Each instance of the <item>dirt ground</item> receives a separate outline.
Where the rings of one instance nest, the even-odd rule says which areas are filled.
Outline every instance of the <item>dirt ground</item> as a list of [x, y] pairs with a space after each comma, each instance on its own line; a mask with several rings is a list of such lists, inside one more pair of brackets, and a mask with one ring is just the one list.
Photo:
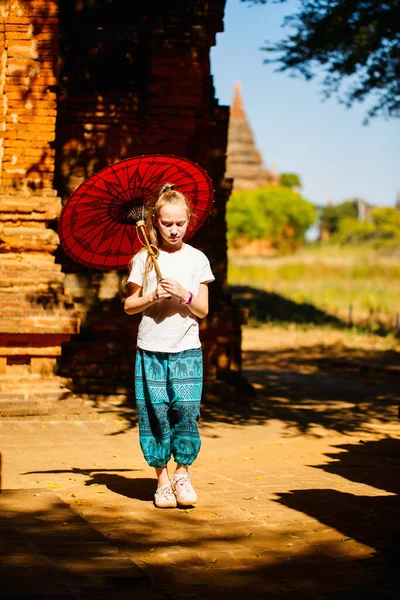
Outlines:
[[328, 429], [346, 433], [367, 431], [371, 424], [379, 423], [380, 427], [398, 425], [397, 415], [400, 402], [400, 343], [373, 335], [359, 335], [337, 330], [285, 330], [280, 328], [262, 329], [245, 328], [243, 332], [243, 371], [256, 389], [263, 404], [267, 403], [267, 416], [279, 415], [288, 426], [308, 434], [312, 427], [319, 424]]
[[133, 407], [99, 406], [90, 414], [37, 419], [3, 419], [0, 423], [1, 454], [3, 459], [0, 504], [0, 587], [3, 600], [34, 598], [80, 600], [104, 599], [179, 600], [187, 597], [202, 600], [276, 599], [317, 600], [397, 600], [400, 587], [399, 561], [400, 555], [399, 501], [400, 483], [400, 433], [397, 412], [399, 401], [399, 353], [375, 338], [360, 340], [334, 332], [244, 328], [243, 335], [243, 368], [256, 393], [203, 404], [201, 454], [192, 469], [192, 478], [200, 497], [196, 508], [157, 510], [152, 503], [155, 484], [153, 471], [142, 461]]

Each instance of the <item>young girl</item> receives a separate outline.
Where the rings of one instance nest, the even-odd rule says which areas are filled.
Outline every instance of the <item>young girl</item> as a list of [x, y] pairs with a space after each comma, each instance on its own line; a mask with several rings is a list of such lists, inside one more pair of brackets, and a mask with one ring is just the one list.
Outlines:
[[[190, 209], [188, 201], [184, 195], [175, 189], [173, 184], [165, 184], [161, 189], [157, 200], [148, 218], [148, 236], [158, 253], [158, 264], [164, 279], [158, 281], [151, 257], [146, 249], [136, 254], [132, 260], [124, 309], [127, 314], [143, 313], [138, 333], [135, 375], [135, 387], [141, 449], [148, 464], [155, 467], [158, 485], [154, 498], [155, 505], [160, 508], [195, 505], [197, 495], [191, 484], [188, 467], [193, 463], [199, 453], [200, 443], [198, 424], [203, 377], [202, 368], [202, 355], [197, 318], [204, 318], [208, 313], [208, 284], [214, 280], [208, 259], [202, 252], [183, 242], [190, 218]], [[173, 481], [169, 479], [168, 466], [172, 454], [176, 465]]]

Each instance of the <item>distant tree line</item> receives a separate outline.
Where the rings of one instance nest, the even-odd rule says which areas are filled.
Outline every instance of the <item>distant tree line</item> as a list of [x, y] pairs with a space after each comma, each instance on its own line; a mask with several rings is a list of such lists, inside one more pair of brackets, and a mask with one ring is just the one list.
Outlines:
[[[398, 244], [400, 241], [400, 210], [389, 207], [370, 207], [365, 201], [355, 198], [341, 203], [336, 206], [328, 206], [320, 209], [320, 226], [329, 236], [329, 240], [344, 244], [359, 244], [365, 242], [372, 241], [378, 246]], [[360, 205], [364, 205], [362, 218], [360, 218], [359, 209]]]
[[356, 245], [368, 242], [380, 247], [385, 246], [391, 247], [400, 243], [400, 209], [388, 207], [373, 207], [360, 198], [349, 199], [335, 206], [317, 207], [303, 197], [298, 190], [301, 186], [301, 180], [297, 174], [287, 173], [281, 175], [281, 185], [270, 185], [259, 189], [238, 191], [233, 193], [227, 205], [227, 237], [229, 247], [239, 249], [256, 240], [267, 240], [278, 253], [292, 253], [304, 244], [307, 230], [318, 220], [321, 233], [331, 242], [347, 245]]

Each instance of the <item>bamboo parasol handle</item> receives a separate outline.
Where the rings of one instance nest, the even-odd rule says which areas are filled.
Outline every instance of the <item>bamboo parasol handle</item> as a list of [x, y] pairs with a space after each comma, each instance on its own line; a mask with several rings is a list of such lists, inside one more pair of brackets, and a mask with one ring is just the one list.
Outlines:
[[140, 231], [142, 235], [149, 253], [153, 262], [154, 267], [157, 275], [158, 280], [161, 281], [163, 277], [158, 264], [153, 248], [148, 239], [145, 229], [145, 223], [143, 220], [139, 220], [136, 224]]

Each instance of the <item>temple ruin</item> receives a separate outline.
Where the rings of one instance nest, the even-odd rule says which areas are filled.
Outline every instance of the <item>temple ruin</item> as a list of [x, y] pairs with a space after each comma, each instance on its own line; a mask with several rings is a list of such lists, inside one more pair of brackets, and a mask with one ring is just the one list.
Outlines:
[[137, 318], [127, 316], [123, 310], [126, 271], [104, 273], [79, 266], [60, 251], [56, 223], [62, 206], [76, 186], [103, 166], [130, 156], [159, 153], [185, 156], [206, 168], [215, 185], [215, 206], [211, 217], [191, 242], [208, 254], [217, 280], [211, 288], [211, 315], [201, 323], [207, 391], [224, 390], [240, 371], [241, 313], [232, 303], [226, 287], [227, 258], [225, 235], [225, 205], [233, 184], [225, 174], [229, 108], [218, 104], [214, 94], [209, 55], [217, 33], [223, 29], [224, 0], [190, 3], [181, 1], [136, 3], [124, 0], [90, 2], [45, 0], [5, 0], [1, 6], [0, 43], [0, 93], [2, 99], [0, 169], [0, 414], [35, 414], [57, 411], [75, 395], [79, 411], [79, 399], [125, 401], [132, 393]]
[[256, 189], [268, 185], [279, 183], [279, 175], [275, 169], [268, 170], [264, 165], [260, 152], [256, 146], [253, 133], [247, 118], [241, 92], [241, 85], [238, 81], [235, 86], [233, 102], [231, 107], [228, 131], [227, 160], [226, 169], [226, 177], [233, 179], [233, 191]]

